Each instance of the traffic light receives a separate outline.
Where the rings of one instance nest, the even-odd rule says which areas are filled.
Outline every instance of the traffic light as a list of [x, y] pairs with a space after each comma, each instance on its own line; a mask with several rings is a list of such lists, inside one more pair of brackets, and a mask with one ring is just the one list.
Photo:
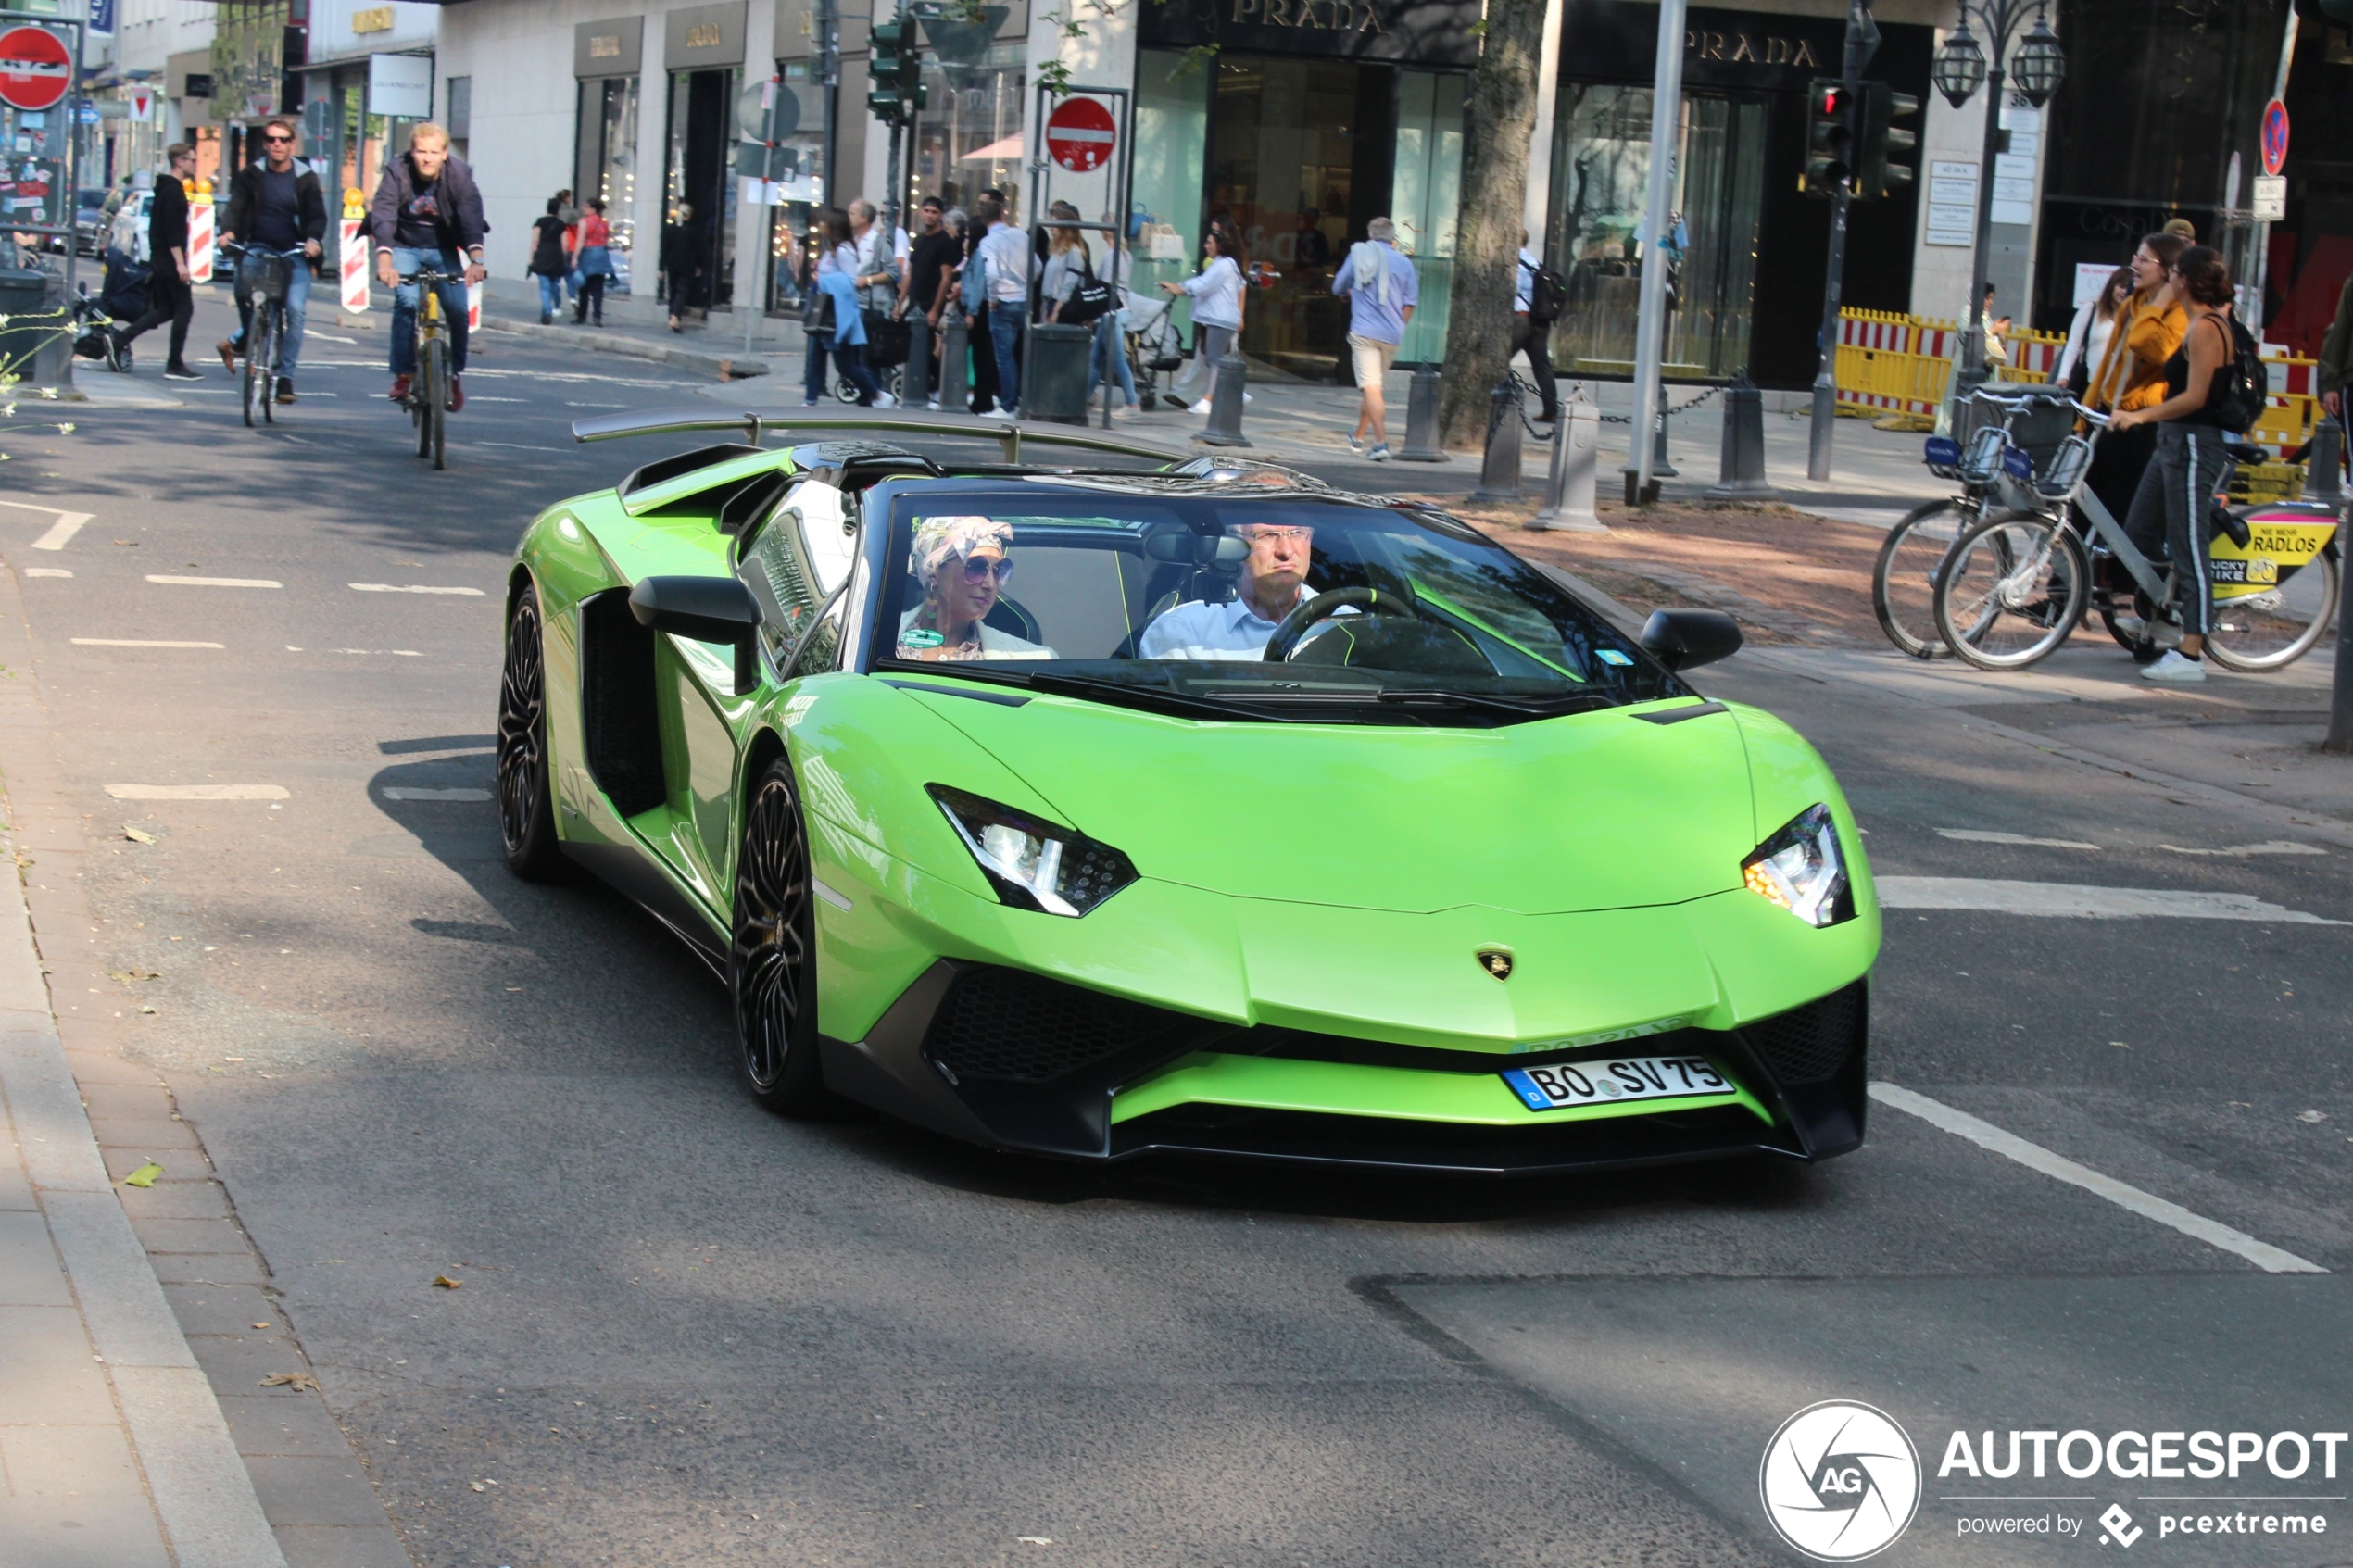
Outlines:
[[1847, 191], [1854, 174], [1855, 103], [1840, 80], [1817, 78], [1810, 83], [1807, 110], [1806, 163], [1800, 181], [1800, 190], [1808, 195], [1828, 198]]
[[922, 81], [922, 57], [917, 46], [914, 23], [903, 21], [875, 22], [870, 31], [871, 52], [867, 102], [871, 112], [885, 122], [904, 125], [912, 122], [915, 113], [927, 106], [927, 91]]
[[1906, 155], [1917, 145], [1918, 138], [1912, 132], [1892, 126], [1891, 121], [1918, 114], [1921, 106], [1920, 99], [1896, 92], [1883, 81], [1863, 83], [1862, 123], [1856, 195], [1861, 199], [1883, 198], [1914, 181], [1915, 171], [1908, 163], [1890, 162], [1890, 155]]

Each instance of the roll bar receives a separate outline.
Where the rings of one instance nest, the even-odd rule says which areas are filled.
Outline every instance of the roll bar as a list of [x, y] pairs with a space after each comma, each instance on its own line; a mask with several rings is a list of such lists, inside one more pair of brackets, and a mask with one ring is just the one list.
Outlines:
[[623, 412], [574, 420], [571, 428], [576, 443], [663, 434], [740, 432], [749, 445], [761, 445], [763, 434], [771, 431], [849, 432], [872, 431], [899, 434], [991, 439], [999, 442], [1004, 462], [1020, 463], [1023, 444], [1073, 448], [1176, 464], [1187, 460], [1191, 454], [1114, 437], [1078, 427], [922, 410], [860, 408], [724, 412], [686, 408]]

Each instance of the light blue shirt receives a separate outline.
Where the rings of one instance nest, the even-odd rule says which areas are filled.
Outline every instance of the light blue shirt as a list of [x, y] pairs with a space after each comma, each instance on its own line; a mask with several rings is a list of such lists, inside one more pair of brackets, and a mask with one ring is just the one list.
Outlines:
[[[1146, 659], [1201, 660], [1239, 660], [1262, 659], [1266, 646], [1280, 622], [1259, 617], [1245, 597], [1239, 596], [1224, 605], [1195, 601], [1173, 607], [1154, 620], [1139, 641], [1138, 657]], [[1303, 585], [1292, 608], [1312, 595]]]
[[1356, 270], [1353, 264], [1353, 249], [1337, 270], [1330, 292], [1352, 296], [1351, 332], [1357, 336], [1387, 344], [1402, 344], [1405, 326], [1403, 310], [1418, 304], [1417, 278], [1412, 261], [1386, 242], [1378, 242], [1391, 274], [1388, 300], [1384, 302], [1375, 288], [1355, 288]]

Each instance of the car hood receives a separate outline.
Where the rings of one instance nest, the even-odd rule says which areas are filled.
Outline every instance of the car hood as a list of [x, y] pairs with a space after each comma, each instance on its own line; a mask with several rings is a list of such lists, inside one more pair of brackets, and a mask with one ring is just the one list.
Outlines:
[[1664, 725], [1638, 717], [1679, 705], [1655, 704], [1486, 729], [1191, 721], [1057, 696], [1037, 696], [1018, 707], [922, 693], [916, 699], [963, 732], [1034, 788], [1068, 825], [1126, 851], [1143, 875], [1236, 897], [1402, 911], [1428, 911], [1477, 904], [1531, 915], [1679, 903], [1740, 885], [1740, 862], [1757, 840], [1742, 729], [1729, 711]]

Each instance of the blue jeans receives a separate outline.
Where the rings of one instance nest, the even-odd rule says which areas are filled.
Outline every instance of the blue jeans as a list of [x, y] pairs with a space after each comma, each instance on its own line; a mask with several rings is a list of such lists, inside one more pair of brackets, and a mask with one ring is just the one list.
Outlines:
[[[416, 369], [415, 338], [416, 320], [422, 298], [422, 285], [406, 282], [396, 286], [391, 325], [390, 367], [394, 375], [412, 375]], [[462, 282], [454, 281], [437, 289], [452, 347], [451, 362], [453, 373], [461, 373], [467, 365], [467, 294]], [[394, 247], [390, 252], [396, 270], [405, 276], [430, 263], [439, 271], [461, 278], [465, 262], [455, 250], [428, 251], [421, 248]]]
[[991, 302], [988, 313], [989, 332], [994, 347], [998, 382], [997, 401], [1001, 411], [1009, 415], [1017, 412], [1020, 382], [1015, 352], [1022, 333], [1025, 307], [1018, 302]]
[[[308, 259], [298, 250], [284, 253], [292, 257], [291, 278], [284, 305], [284, 330], [278, 346], [273, 371], [280, 378], [291, 378], [299, 362], [312, 277]], [[241, 324], [233, 340], [238, 351], [243, 353], [250, 327], [253, 308], [253, 293], [261, 261], [254, 249], [249, 249], [240, 257], [233, 287]]]
[[1095, 336], [1091, 346], [1088, 382], [1089, 391], [1102, 385], [1104, 378], [1104, 358], [1107, 353], [1112, 360], [1112, 370], [1129, 408], [1136, 405], [1138, 396], [1130, 365], [1125, 347], [1120, 312], [1111, 312], [1097, 320]]
[[863, 405], [872, 406], [883, 390], [866, 363], [863, 345], [837, 345], [835, 332], [812, 332], [809, 333], [805, 375], [805, 395], [812, 404], [824, 399], [830, 392], [824, 370], [830, 354], [840, 374], [860, 389]]
[[562, 278], [543, 274], [535, 274], [539, 289], [542, 316], [552, 316], [562, 308], [564, 282]]

